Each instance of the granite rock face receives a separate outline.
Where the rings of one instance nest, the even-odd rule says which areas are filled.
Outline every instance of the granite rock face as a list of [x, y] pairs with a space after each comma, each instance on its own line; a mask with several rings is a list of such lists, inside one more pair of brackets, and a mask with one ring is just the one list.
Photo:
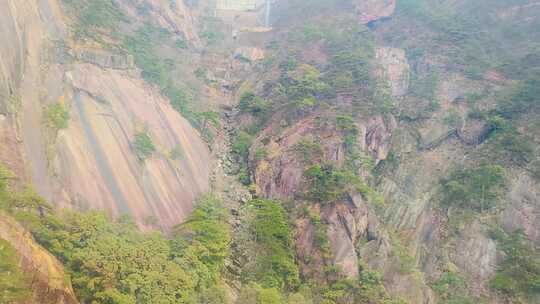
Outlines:
[[410, 79], [409, 70], [410, 72], [410, 67], [407, 61], [405, 50], [401, 49], [386, 47], [382, 47], [376, 49], [376, 58], [380, 65], [380, 68], [377, 72], [379, 77], [386, 80], [390, 88], [391, 95], [395, 97], [404, 96], [408, 91]]
[[[27, 182], [32, 183], [40, 195], [59, 206], [84, 210], [93, 209], [106, 210], [112, 215], [127, 213], [132, 215], [141, 226], [166, 229], [180, 222], [189, 214], [198, 195], [209, 190], [210, 154], [208, 147], [199, 134], [169, 103], [157, 90], [143, 81], [135, 67], [132, 56], [88, 45], [71, 39], [60, 0], [38, 1], [3, 1], [0, 5], [0, 40], [8, 42], [0, 46], [0, 107], [2, 114], [0, 121], [0, 139], [5, 148], [0, 150], [0, 159]], [[144, 6], [164, 28], [196, 45], [198, 39], [193, 30], [190, 12], [180, 0], [174, 5], [169, 1], [121, 1], [117, 3], [127, 17], [136, 21], [139, 17], [137, 8]], [[70, 111], [68, 128], [56, 131], [48, 127], [43, 109], [50, 103], [60, 103]], [[144, 161], [139, 158], [133, 145], [135, 133], [148, 133], [156, 147], [156, 152]]]

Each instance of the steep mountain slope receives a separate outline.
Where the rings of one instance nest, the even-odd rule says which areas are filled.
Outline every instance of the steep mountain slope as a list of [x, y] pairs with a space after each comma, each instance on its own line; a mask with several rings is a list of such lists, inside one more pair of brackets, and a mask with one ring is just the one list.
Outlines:
[[[71, 4], [67, 2], [61, 5], [56, 1], [32, 1], [23, 3], [8, 1], [3, 3], [4, 40], [15, 42], [2, 48], [2, 104], [4, 109], [3, 132], [7, 149], [3, 158], [21, 176], [27, 176], [41, 195], [63, 207], [107, 210], [111, 214], [130, 214], [142, 224], [164, 228], [177, 224], [189, 214], [196, 196], [209, 190], [209, 150], [197, 131], [160, 96], [158, 92], [142, 81], [136, 70], [131, 56], [94, 46], [72, 36], [80, 34], [81, 28], [74, 30], [73, 20], [66, 17], [66, 10]], [[167, 10], [161, 10], [162, 3], [147, 3], [151, 15], [161, 24], [197, 43], [197, 39], [191, 27], [190, 17], [182, 6]], [[142, 157], [137, 152], [137, 135], [148, 135], [155, 150]], [[135, 9], [134, 3], [124, 3], [124, 9], [129, 12]], [[87, 25], [89, 30], [99, 30], [99, 25]], [[87, 7], [83, 11], [91, 15], [93, 7]]]
[[[290, 202], [289, 210], [296, 224], [296, 248], [303, 274], [330, 283], [336, 280], [323, 271], [324, 266], [339, 266], [344, 277], [358, 277], [364, 263], [381, 272], [386, 286], [392, 294], [401, 296], [411, 303], [459, 302], [468, 303], [474, 299], [495, 303], [519, 301], [534, 303], [538, 296], [534, 287], [519, 287], [520, 275], [512, 276], [505, 265], [509, 260], [538, 276], [537, 226], [538, 203], [537, 194], [538, 135], [526, 125], [538, 120], [538, 98], [533, 87], [538, 78], [537, 49], [529, 47], [536, 42], [538, 18], [522, 7], [535, 8], [535, 3], [473, 3], [466, 1], [444, 4], [416, 1], [379, 2], [355, 1], [356, 15], [346, 14], [347, 4], [341, 1], [345, 10], [331, 9], [311, 17], [292, 2], [284, 5], [285, 10], [296, 8], [297, 15], [280, 20], [275, 48], [262, 76], [249, 80], [253, 92], [241, 93], [239, 121], [244, 122], [238, 139], [252, 146], [243, 156], [259, 196]], [[528, 240], [509, 245], [510, 239], [522, 230]], [[530, 261], [523, 264], [515, 262], [517, 249]], [[347, 18], [369, 26], [371, 30], [353, 25]], [[327, 240], [316, 240], [321, 228]], [[517, 34], [517, 25], [528, 35]], [[504, 125], [493, 125], [495, 119]], [[514, 19], [507, 19], [511, 11]]]
[[[426, 0], [355, 0], [269, 1], [271, 28], [266, 27], [266, 5], [246, 8], [246, 1], [87, 0], [52, 0], [19, 2], [7, 0], [0, 11], [0, 39], [15, 42], [13, 47], [0, 47], [1, 142], [0, 160], [15, 172], [19, 181], [0, 166], [0, 208], [10, 215], [0, 216], [0, 236], [23, 257], [20, 238], [42, 256], [42, 249], [21, 232], [12, 238], [5, 231], [27, 231], [63, 264], [79, 301], [103, 303], [281, 303], [339, 304], [360, 303], [536, 303], [540, 301], [540, 138], [537, 131], [540, 119], [540, 6], [533, 0], [430, 1]], [[42, 290], [54, 286], [50, 302], [75, 301], [69, 286], [41, 280], [46, 284], [33, 287], [34, 295], [50, 294]], [[49, 277], [40, 267], [55, 264], [48, 272], [64, 272], [53, 257], [44, 253], [49, 263], [31, 262], [36, 277]], [[10, 259], [7, 266], [18, 281], [20, 264]], [[30, 183], [54, 208], [22, 185]]]

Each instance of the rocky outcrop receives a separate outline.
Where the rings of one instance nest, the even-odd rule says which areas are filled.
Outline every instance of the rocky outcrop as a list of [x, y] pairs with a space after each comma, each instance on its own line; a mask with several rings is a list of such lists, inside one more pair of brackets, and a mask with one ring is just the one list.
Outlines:
[[15, 248], [20, 262], [19, 266], [23, 269], [31, 284], [32, 298], [24, 303], [63, 304], [73, 304], [78, 303], [73, 291], [68, 277], [59, 261], [52, 255], [35, 242], [30, 234], [12, 218], [0, 211], [0, 238], [5, 240]]
[[407, 61], [405, 50], [396, 48], [384, 47], [376, 48], [376, 53], [375, 57], [381, 68], [376, 72], [380, 78], [387, 82], [390, 88], [391, 94], [394, 97], [398, 97], [403, 96], [407, 93], [409, 86], [410, 74], [409, 76], [410, 67]]
[[474, 278], [471, 281], [476, 288], [481, 288], [482, 284], [491, 278], [495, 273], [498, 260], [497, 250], [495, 241], [487, 237], [477, 222], [470, 224], [463, 234], [455, 244], [456, 251], [451, 254], [452, 261], [461, 269], [463, 273], [467, 273]]
[[[272, 138], [270, 142], [265, 145], [259, 142], [253, 146], [251, 155], [255, 155], [258, 149], [268, 149], [268, 156], [254, 165], [254, 176], [259, 193], [266, 197], [285, 199], [293, 198], [294, 194], [302, 190], [302, 176], [305, 165], [299, 153], [293, 148], [302, 140], [308, 138], [319, 140], [322, 148], [322, 159], [341, 165], [345, 160], [345, 147], [335, 126], [328, 125], [321, 127], [318, 122], [317, 115], [313, 115], [300, 121], [287, 129], [277, 138], [271, 135], [276, 126], [269, 126], [259, 138]], [[356, 123], [358, 132], [357, 143], [361, 150], [372, 156], [376, 164], [387, 157], [389, 151], [391, 135], [396, 123], [392, 116], [385, 120], [382, 116], [375, 116], [367, 119], [359, 118]]]
[[335, 205], [327, 206], [323, 207], [322, 216], [323, 220], [328, 223], [328, 235], [333, 255], [333, 264], [340, 267], [347, 277], [357, 277], [359, 273], [359, 264], [358, 257], [360, 253], [357, 249], [358, 242], [362, 239], [367, 242], [376, 240], [381, 237], [381, 229], [380, 224], [374, 211], [369, 207], [369, 203], [364, 200], [360, 195], [355, 195], [350, 197], [348, 202], [342, 202]]
[[517, 230], [521, 230], [532, 240], [537, 244], [540, 244], [540, 190], [536, 181], [524, 174], [520, 174], [512, 179], [507, 196], [507, 202], [505, 209], [500, 215], [500, 221], [507, 232], [513, 232]]
[[[254, 176], [259, 193], [266, 197], [285, 199], [293, 198], [294, 194], [301, 191], [303, 171], [305, 166], [299, 154], [294, 150], [294, 146], [301, 140], [307, 137], [312, 138], [312, 134], [320, 137], [322, 142], [324, 142], [323, 153], [326, 159], [339, 160], [344, 160], [344, 151], [339, 136], [335, 136], [337, 131], [332, 128], [325, 128], [321, 129], [317, 124], [315, 116], [311, 116], [302, 120], [293, 126], [284, 131], [279, 138], [275, 138], [266, 145], [260, 143], [255, 145], [252, 149], [254, 155], [258, 149], [264, 148], [268, 150], [268, 156], [262, 160], [253, 165], [255, 172]], [[270, 135], [273, 131], [274, 126], [270, 126], [266, 131]], [[263, 134], [261, 138], [269, 135]]]
[[74, 51], [75, 58], [79, 61], [93, 64], [98, 66], [102, 68], [119, 69], [121, 70], [134, 69], [135, 65], [133, 56], [126, 54], [117, 54], [101, 50], [83, 49], [79, 49]]
[[368, 24], [383, 18], [387, 18], [393, 15], [396, 8], [396, 0], [354, 0], [353, 3], [358, 19], [361, 24]]

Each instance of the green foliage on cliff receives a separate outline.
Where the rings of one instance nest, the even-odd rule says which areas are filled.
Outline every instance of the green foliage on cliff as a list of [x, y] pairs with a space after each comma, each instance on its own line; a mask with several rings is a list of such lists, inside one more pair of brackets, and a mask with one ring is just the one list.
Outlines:
[[31, 294], [30, 290], [31, 284], [30, 280], [19, 266], [19, 258], [15, 249], [10, 243], [0, 238], [0, 302], [5, 303], [16, 303], [19, 301], [23, 301], [29, 298]]
[[135, 133], [135, 138], [133, 144], [136, 153], [139, 158], [139, 159], [143, 160], [147, 158], [153, 154], [156, 150], [151, 138], [148, 133], [144, 132], [140, 132], [136, 134]]
[[141, 68], [142, 72], [142, 77], [149, 82], [157, 85], [162, 89], [167, 87], [168, 83], [168, 73], [164, 61], [156, 53], [155, 46], [159, 43], [163, 43], [164, 38], [160, 33], [160, 29], [149, 23], [146, 23], [135, 31], [134, 35], [125, 38], [123, 44], [123, 48], [133, 55], [137, 66]]
[[197, 281], [197, 276], [182, 266], [181, 261], [175, 254], [168, 242], [162, 235], [155, 233], [146, 235], [138, 231], [135, 225], [128, 220], [121, 219], [117, 222], [110, 222], [103, 213], [90, 213], [85, 215], [75, 214], [69, 215], [55, 231], [46, 231], [40, 240], [67, 265], [71, 275], [73, 284], [79, 299], [85, 302], [96, 301], [100, 303], [136, 303], [137, 301], [148, 302], [154, 301], [164, 303], [191, 303], [194, 296], [194, 291]]
[[292, 148], [296, 152], [302, 157], [304, 163], [309, 164], [315, 161], [320, 160], [323, 155], [323, 150], [319, 138], [306, 137], [299, 140]]
[[365, 185], [359, 177], [349, 170], [336, 169], [332, 164], [317, 164], [307, 168], [304, 172], [304, 177], [306, 178], [308, 186], [305, 195], [307, 199], [315, 202], [332, 203], [345, 198], [348, 193], [357, 192], [364, 194], [365, 190], [364, 187]]
[[44, 107], [44, 111], [46, 120], [48, 125], [52, 128], [56, 130], [64, 129], [68, 127], [70, 117], [68, 109], [65, 104], [58, 102], [47, 105]]
[[373, 303], [380, 304], [405, 304], [405, 302], [400, 299], [390, 297], [383, 284], [382, 277], [380, 273], [368, 270], [366, 267], [360, 271], [358, 279], [346, 279], [342, 278], [332, 282], [327, 286], [323, 286], [321, 295], [323, 300], [318, 303], [331, 304], [347, 304], [351, 303], [360, 304], [369, 304]]
[[237, 300], [235, 303], [238, 304], [283, 304], [283, 296], [278, 289], [274, 288], [265, 288], [260, 285], [256, 283], [249, 283], [248, 285], [244, 286], [241, 290]]
[[280, 82], [284, 90], [283, 91], [289, 101], [295, 101], [311, 97], [315, 98], [325, 94], [329, 91], [329, 85], [321, 80], [321, 72], [315, 67], [305, 63], [301, 63], [293, 69], [284, 74]]
[[346, 194], [346, 187], [351, 176], [346, 172], [336, 169], [330, 165], [313, 165], [305, 170], [304, 176], [307, 180], [309, 185], [306, 195], [307, 198], [314, 201], [331, 203], [343, 198]]
[[440, 299], [439, 303], [444, 304], [472, 304], [473, 302], [468, 293], [467, 285], [465, 280], [462, 276], [457, 273], [453, 272], [444, 272], [440, 278], [432, 285], [433, 289], [438, 295]]
[[267, 118], [269, 107], [269, 103], [265, 102], [260, 96], [256, 96], [252, 91], [248, 91], [244, 93], [240, 96], [239, 107], [240, 111], [244, 113], [250, 113], [260, 118], [265, 119]]
[[240, 165], [240, 171], [238, 175], [239, 179], [244, 185], [248, 185], [251, 183], [250, 176], [248, 172], [247, 163], [249, 154], [249, 150], [252, 144], [253, 136], [244, 131], [240, 131], [233, 140], [232, 147], [232, 151], [235, 157]]
[[490, 280], [490, 286], [494, 289], [502, 293], [519, 302], [525, 302], [529, 296], [536, 296], [540, 295], [540, 255], [534, 245], [526, 237], [521, 230], [510, 234], [506, 234], [500, 230], [493, 232], [493, 235], [498, 242], [501, 250], [505, 253], [502, 263], [498, 266], [496, 275]]
[[169, 65], [170, 58], [165, 58], [159, 53], [156, 46], [164, 44], [171, 43], [170, 38], [170, 32], [165, 29], [157, 27], [150, 23], [146, 23], [137, 29], [133, 35], [124, 37], [122, 48], [134, 57], [136, 65], [142, 70], [141, 75], [146, 81], [158, 87], [163, 95], [168, 98], [172, 107], [191, 123], [191, 125], [203, 132], [206, 139], [211, 140], [212, 137], [206, 124], [208, 121], [204, 113], [199, 113], [193, 110], [192, 103], [193, 98], [188, 89], [179, 85], [177, 83]]
[[246, 264], [242, 270], [242, 280], [247, 283], [254, 282], [265, 288], [275, 288], [279, 290], [290, 290], [297, 287], [300, 283], [299, 270], [295, 260], [294, 243], [292, 233], [292, 227], [285, 211], [279, 202], [261, 199], [256, 199], [249, 202], [247, 206], [248, 210], [247, 224], [249, 237], [255, 244], [255, 254], [253, 263]]
[[222, 20], [216, 17], [205, 16], [201, 18], [202, 20], [200, 26], [200, 32], [199, 36], [205, 41], [208, 47], [216, 47], [221, 45], [225, 41], [226, 35], [226, 31], [224, 31], [225, 26]]
[[[405, 0], [397, 2], [397, 8], [389, 29], [385, 36], [388, 42], [399, 45], [404, 48], [416, 50], [416, 53], [425, 53], [429, 56], [442, 56], [446, 57], [445, 63], [449, 68], [463, 72], [470, 78], [476, 80], [483, 78], [485, 71], [495, 69], [510, 76], [521, 78], [523, 74], [530, 70], [538, 67], [538, 49], [536, 45], [540, 38], [540, 20], [536, 17], [540, 11], [538, 7], [528, 6], [527, 1], [487, 0], [448, 2], [435, 2], [427, 0]], [[410, 30], [415, 30], [414, 38], [407, 34]]]
[[538, 88], [540, 87], [540, 73], [536, 72], [528, 74], [526, 78], [515, 83], [501, 92], [497, 98], [497, 103], [495, 107], [486, 111], [475, 111], [470, 114], [473, 118], [484, 120], [487, 126], [488, 130], [487, 136], [489, 153], [490, 158], [497, 162], [502, 163], [508, 166], [514, 166], [526, 168], [529, 164], [535, 160], [535, 142], [533, 137], [522, 130], [521, 121], [532, 115], [534, 117], [540, 108], [540, 92]]
[[482, 164], [477, 167], [469, 169], [458, 169], [451, 174], [450, 177], [442, 181], [442, 192], [443, 196], [442, 203], [444, 207], [454, 207], [471, 209], [477, 211], [486, 211], [496, 206], [499, 196], [499, 192], [505, 181], [505, 169], [497, 165]]
[[540, 70], [529, 75], [524, 79], [518, 82], [512, 87], [510, 89], [509, 95], [499, 100], [497, 112], [501, 114], [502, 116], [510, 118], [515, 117], [521, 114], [526, 113], [532, 110], [540, 108]]
[[188, 264], [184, 266], [191, 265], [197, 273], [199, 280], [198, 287], [203, 288], [210, 288], [218, 282], [224, 265], [224, 261], [230, 254], [231, 231], [227, 223], [228, 217], [227, 211], [222, 205], [220, 200], [214, 196], [206, 196], [199, 200], [196, 208], [187, 220], [173, 229], [174, 233], [173, 250], [177, 256], [183, 258]]
[[[356, 87], [364, 88], [375, 83], [370, 73], [373, 67], [374, 49], [372, 42], [373, 38], [365, 27], [349, 23], [356, 21], [344, 20], [342, 24], [336, 24], [334, 28], [330, 28], [329, 33], [325, 35], [328, 37], [327, 50], [330, 55], [330, 60], [331, 64], [325, 77], [331, 83], [336, 87], [346, 91], [352, 90]], [[351, 81], [343, 81], [345, 75]], [[346, 71], [351, 74], [341, 74]], [[342, 80], [338, 82], [335, 80]]]
[[77, 38], [95, 38], [99, 39], [99, 32], [103, 30], [110, 31], [116, 30], [119, 23], [125, 20], [125, 16], [113, 0], [63, 0], [64, 5], [68, 10], [70, 14], [76, 18], [75, 31]]
[[460, 129], [463, 126], [464, 122], [463, 118], [462, 118], [460, 112], [453, 108], [451, 108], [446, 115], [443, 120], [446, 125], [450, 128], [456, 129]]
[[[84, 214], [70, 212], [59, 217], [53, 214], [43, 200], [30, 191], [20, 193], [8, 191], [4, 180], [13, 178], [1, 169], [0, 188], [1, 206], [32, 232], [37, 241], [57, 257], [63, 263], [71, 277], [72, 284], [79, 300], [85, 303], [123, 303], [127, 304], [148, 303], [228, 303], [228, 299], [220, 281], [225, 258], [229, 255], [230, 234], [226, 213], [219, 200], [211, 196], [203, 197], [192, 214], [185, 223], [175, 228], [171, 240], [159, 232], [142, 233], [128, 217], [122, 217], [112, 222], [104, 213], [92, 212]], [[26, 289], [20, 291], [21, 278], [20, 273], [15, 272], [12, 251], [0, 240], [0, 270], [12, 271], [13, 276], [3, 276], [0, 280], [0, 299], [25, 294]]]

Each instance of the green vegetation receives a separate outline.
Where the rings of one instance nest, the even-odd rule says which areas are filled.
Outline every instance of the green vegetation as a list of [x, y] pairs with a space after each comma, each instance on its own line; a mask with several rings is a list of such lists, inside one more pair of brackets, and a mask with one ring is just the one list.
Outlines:
[[86, 302], [96, 301], [100, 303], [135, 303], [138, 299], [143, 302], [156, 301], [163, 303], [189, 303], [194, 296], [194, 289], [196, 285], [196, 275], [181, 267], [181, 259], [177, 259], [166, 239], [158, 234], [145, 235], [138, 231], [135, 225], [129, 221], [121, 219], [117, 222], [109, 222], [104, 214], [96, 213], [91, 213], [84, 215], [75, 214], [69, 215], [54, 231], [45, 231], [39, 238], [49, 249], [63, 261], [70, 271], [75, 289], [80, 300]]
[[222, 270], [224, 266], [224, 261], [230, 254], [231, 231], [227, 222], [228, 218], [227, 210], [222, 206], [221, 202], [217, 197], [208, 195], [199, 200], [196, 208], [186, 222], [174, 228], [174, 233], [173, 248], [182, 259], [189, 263], [185, 266], [191, 265], [196, 272], [199, 278], [198, 288], [206, 289], [211, 288], [219, 281]]
[[358, 280], [350, 279], [340, 279], [336, 280], [323, 289], [322, 294], [323, 301], [320, 303], [331, 304], [346, 304], [350, 303], [367, 304], [375, 303], [386, 304], [404, 304], [405, 302], [399, 299], [394, 299], [389, 296], [382, 282], [382, 278], [380, 274], [364, 268], [360, 272]]
[[440, 278], [432, 285], [433, 289], [438, 295], [440, 299], [440, 304], [472, 304], [473, 300], [469, 296], [466, 282], [462, 276], [457, 273], [453, 272], [444, 272]]
[[500, 130], [493, 135], [490, 142], [490, 151], [491, 157], [510, 165], [525, 166], [534, 159], [534, 141], [532, 137], [521, 135], [514, 127], [507, 127]]
[[509, 166], [517, 166], [525, 168], [535, 160], [534, 138], [528, 135], [522, 135], [523, 131], [519, 131], [519, 124], [522, 117], [532, 113], [536, 113], [540, 104], [539, 94], [540, 78], [540, 73], [531, 73], [526, 79], [519, 81], [514, 85], [503, 91], [498, 98], [496, 107], [488, 111], [475, 111], [471, 113], [472, 118], [481, 119], [485, 121], [489, 129], [487, 138], [488, 142], [489, 156], [494, 160]]
[[363, 193], [363, 188], [365, 185], [357, 175], [350, 171], [337, 169], [331, 164], [317, 164], [307, 168], [304, 172], [304, 177], [306, 178], [308, 185], [307, 192], [305, 196], [308, 200], [325, 203], [332, 203], [345, 198], [348, 193], [356, 191]]
[[304, 63], [298, 65], [293, 69], [288, 70], [286, 77], [284, 80], [287, 95], [290, 100], [298, 99], [308, 97], [313, 97], [317, 95], [325, 93], [329, 88], [327, 84], [321, 81], [321, 72], [314, 66]]
[[213, 118], [209, 120], [206, 112], [200, 113], [195, 112], [192, 108], [192, 95], [175, 83], [170, 67], [171, 58], [163, 58], [157, 53], [156, 46], [166, 43], [170, 38], [171, 34], [165, 29], [159, 28], [149, 23], [145, 23], [131, 36], [125, 37], [122, 46], [129, 54], [133, 55], [137, 66], [142, 70], [142, 77], [148, 82], [157, 86], [163, 95], [169, 99], [171, 106], [190, 122], [193, 126], [201, 131], [207, 140], [211, 140], [212, 136], [209, 131], [207, 123], [214, 120]]
[[499, 192], [505, 181], [505, 171], [502, 167], [497, 165], [481, 164], [480, 166], [470, 169], [458, 169], [451, 174], [450, 177], [442, 181], [442, 192], [443, 196], [442, 203], [444, 207], [455, 207], [469, 209], [482, 212], [495, 207], [499, 197]]
[[[436, 3], [426, 0], [406, 0], [398, 3], [395, 26], [402, 28], [394, 33], [400, 33], [409, 26], [419, 25], [426, 31], [431, 31], [429, 38], [417, 40], [397, 35], [393, 39], [406, 39], [405, 43], [414, 43], [415, 47], [437, 54], [442, 54], [449, 57], [449, 63], [452, 67], [459, 68], [470, 75], [472, 79], [480, 77], [486, 69], [502, 66], [507, 60], [513, 50], [523, 47], [523, 43], [538, 36], [537, 21], [530, 24], [517, 24], [495, 17], [497, 11], [507, 9], [516, 2], [499, 0], [494, 1], [482, 0], [457, 4], [444, 2]], [[529, 33], [530, 37], [524, 38], [525, 31]], [[424, 37], [428, 33], [423, 33], [418, 37]]]
[[225, 28], [223, 22], [218, 17], [213, 17], [205, 16], [202, 20], [201, 25], [202, 29], [200, 30], [199, 37], [205, 41], [208, 47], [216, 47], [220, 45], [225, 39], [225, 34], [223, 30]]
[[264, 148], [259, 148], [255, 151], [254, 158], [255, 161], [258, 162], [265, 159], [267, 156], [268, 158], [268, 151], [267, 149], [263, 147]]
[[26, 277], [22, 269], [18, 266], [19, 262], [19, 258], [15, 249], [10, 243], [0, 238], [0, 273], [3, 273], [0, 277], [0, 302], [5, 303], [15, 303], [19, 301], [27, 300], [31, 295], [30, 289], [31, 285], [30, 279]]
[[156, 52], [155, 46], [164, 42], [168, 36], [168, 34], [159, 28], [154, 26], [150, 23], [146, 23], [136, 31], [133, 36], [129, 36], [124, 39], [123, 48], [129, 53], [134, 56], [135, 62], [142, 71], [142, 77], [148, 82], [156, 85], [163, 90], [168, 88], [171, 82], [165, 63]]
[[320, 143], [320, 139], [314, 139], [309, 137], [307, 138], [303, 138], [296, 143], [293, 147], [293, 150], [298, 153], [302, 156], [303, 160], [307, 165], [315, 161], [321, 160], [323, 156], [323, 152], [322, 147]]
[[215, 84], [215, 80], [211, 80], [208, 75], [209, 75], [209, 73], [208, 69], [202, 67], [198, 67], [194, 72], [194, 74], [197, 78], [198, 79], [208, 85], [210, 85]]
[[126, 20], [123, 13], [117, 6], [113, 0], [62, 0], [68, 10], [71, 16], [75, 16], [76, 20], [74, 28], [75, 28], [75, 33], [77, 38], [82, 39], [88, 38], [100, 41], [101, 40], [100, 35], [102, 31], [110, 32], [115, 30], [121, 22]]
[[299, 270], [295, 260], [294, 244], [292, 234], [292, 229], [287, 215], [281, 204], [275, 201], [260, 199], [256, 199], [249, 202], [247, 207], [250, 213], [248, 223], [249, 235], [255, 243], [256, 249], [255, 261], [251, 264], [247, 264], [242, 271], [242, 277], [244, 282], [255, 282], [266, 288], [272, 288], [290, 290], [298, 286], [300, 281], [299, 274]]
[[196, 126], [198, 125], [198, 121], [194, 117], [195, 114], [192, 113], [190, 109], [190, 104], [192, 101], [192, 97], [184, 90], [180, 88], [175, 86], [170, 82], [167, 86], [162, 89], [162, 94], [169, 98], [170, 103], [173, 108], [184, 116], [191, 123]]
[[444, 118], [444, 123], [449, 127], [455, 129], [459, 129], [463, 127], [464, 121], [460, 114], [456, 109], [452, 108], [448, 111], [448, 112], [446, 116]]
[[135, 133], [135, 138], [133, 144], [136, 153], [139, 158], [139, 159], [144, 160], [152, 155], [156, 150], [151, 138], [148, 133], [144, 132], [140, 132], [136, 134]]
[[328, 238], [327, 230], [327, 226], [321, 218], [320, 214], [313, 211], [308, 211], [308, 214], [311, 224], [315, 226], [314, 244], [322, 251], [325, 258], [328, 258], [331, 253], [330, 242]]
[[311, 200], [330, 203], [344, 198], [347, 193], [347, 187], [350, 175], [345, 172], [336, 169], [331, 165], [314, 165], [306, 169], [304, 175], [307, 180], [309, 185], [306, 197]]
[[537, 296], [540, 294], [540, 255], [533, 245], [520, 230], [508, 235], [500, 230], [495, 230], [491, 235], [498, 241], [500, 248], [505, 254], [503, 261], [498, 267], [497, 272], [490, 282], [491, 287], [515, 300], [517, 303], [521, 302], [525, 303], [527, 298], [534, 295]]
[[232, 151], [236, 159], [240, 165], [238, 176], [239, 180], [245, 185], [251, 185], [251, 180], [247, 165], [249, 154], [249, 150], [251, 146], [253, 140], [253, 136], [244, 131], [240, 131], [235, 137], [232, 146]]
[[260, 118], [264, 118], [268, 115], [269, 105], [268, 103], [264, 101], [261, 97], [257, 96], [251, 91], [247, 91], [241, 95], [239, 103], [239, 108], [241, 112], [246, 113], [250, 113]]
[[[217, 198], [210, 196], [202, 197], [192, 215], [185, 223], [175, 228], [172, 238], [168, 239], [158, 232], [142, 233], [131, 220], [124, 216], [115, 221], [110, 221], [105, 214], [96, 212], [84, 214], [69, 212], [59, 217], [51, 213], [50, 207], [31, 191], [16, 193], [7, 188], [5, 181], [12, 178], [12, 174], [3, 169], [1, 173], [0, 185], [1, 207], [10, 213], [30, 231], [39, 243], [59, 258], [70, 275], [72, 284], [79, 300], [86, 303], [228, 303], [223, 286], [220, 281], [224, 260], [229, 254], [230, 234], [225, 210]], [[0, 297], [12, 297], [25, 294], [26, 289], [20, 290], [22, 277], [12, 266], [12, 253], [2, 240], [0, 268], [12, 271], [13, 276], [0, 278], [0, 289], [8, 287], [9, 291], [2, 290]]]
[[282, 295], [277, 288], [265, 288], [256, 283], [251, 283], [243, 287], [235, 304], [280, 304], [284, 303]]
[[210, 127], [217, 129], [221, 126], [219, 117], [219, 113], [214, 111], [206, 111], [204, 112], [200, 112], [195, 114], [200, 126], [200, 130], [203, 137], [208, 142], [212, 142], [213, 138], [213, 134], [210, 129]]
[[48, 126], [56, 130], [65, 129], [68, 127], [70, 118], [69, 111], [65, 104], [60, 102], [56, 102], [58, 103], [53, 103], [48, 105], [44, 107], [45, 116]]
[[183, 39], [177, 39], [175, 45], [178, 49], [188, 49], [189, 46], [188, 45], [187, 41]]

